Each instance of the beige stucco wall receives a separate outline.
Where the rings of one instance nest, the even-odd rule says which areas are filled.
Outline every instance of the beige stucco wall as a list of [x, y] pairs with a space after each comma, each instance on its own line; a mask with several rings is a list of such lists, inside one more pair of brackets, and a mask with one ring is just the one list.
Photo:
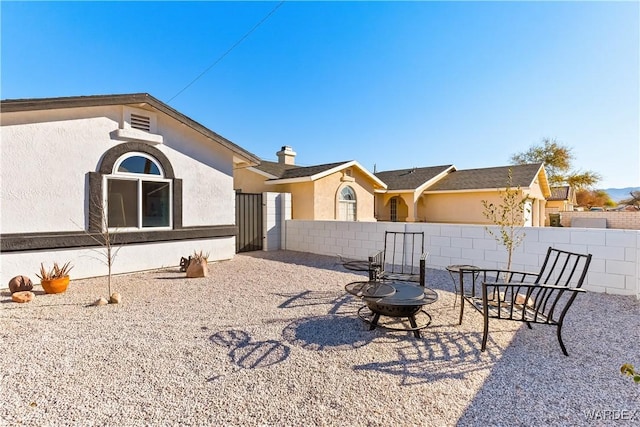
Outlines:
[[546, 208], [547, 210], [552, 212], [561, 211], [573, 211], [572, 206], [570, 209], [568, 201], [562, 200], [555, 200], [553, 201], [547, 201], [546, 204]]
[[[385, 193], [383, 194], [376, 194], [375, 198], [376, 210], [376, 219], [379, 221], [391, 221], [391, 199], [396, 198], [397, 200], [397, 207], [396, 211], [397, 215], [396, 221], [401, 222], [406, 222], [409, 215], [409, 206], [407, 200], [413, 198], [413, 193], [400, 194], [398, 193]], [[417, 221], [422, 221], [419, 217]]]
[[[499, 205], [503, 202], [502, 198], [497, 191], [488, 191], [484, 192], [466, 192], [434, 194], [427, 194], [423, 195], [423, 200], [418, 209], [419, 214], [418, 216], [421, 221], [441, 223], [491, 224], [491, 222], [484, 217], [483, 213], [484, 209], [482, 204], [482, 200]], [[537, 198], [539, 206], [537, 208], [535, 204], [532, 206], [533, 226], [544, 225], [544, 217], [540, 213], [540, 203], [544, 208], [544, 199]], [[531, 197], [532, 195], [541, 194], [538, 188], [537, 190], [525, 192]], [[542, 223], [538, 222], [540, 217], [542, 217]]]
[[236, 168], [233, 173], [234, 181], [234, 190], [243, 192], [244, 193], [260, 193], [272, 191], [277, 191], [271, 186], [266, 186], [264, 182], [266, 178], [262, 175], [251, 171], [247, 168]]
[[356, 194], [356, 213], [358, 221], [375, 221], [374, 214], [374, 189], [373, 184], [370, 178], [356, 168], [351, 168], [352, 172], [352, 177], [348, 177], [344, 175], [343, 171], [339, 171], [321, 179], [315, 181], [315, 196], [314, 219], [319, 220], [339, 219], [339, 211], [338, 206], [339, 194], [345, 186], [350, 186]]

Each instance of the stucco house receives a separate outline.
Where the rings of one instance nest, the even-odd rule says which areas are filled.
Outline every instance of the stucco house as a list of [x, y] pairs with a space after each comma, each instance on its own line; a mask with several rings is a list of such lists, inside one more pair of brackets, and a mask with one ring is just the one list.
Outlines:
[[[546, 198], [550, 196], [550, 190], [543, 164], [529, 164], [462, 170], [458, 170], [452, 165], [397, 170], [376, 173], [376, 175], [388, 184], [388, 194], [377, 194], [377, 203], [380, 220], [392, 220], [414, 222], [490, 224], [483, 214], [482, 200], [500, 204], [500, 192], [505, 190], [508, 180], [509, 169], [513, 175], [511, 187], [515, 189], [519, 187], [523, 198], [527, 195], [526, 212], [523, 218], [523, 223], [528, 226], [544, 226]], [[393, 213], [394, 205], [396, 210], [395, 217]]]
[[234, 183], [236, 191], [243, 193], [251, 193], [274, 192], [291, 194], [291, 219], [321, 220], [375, 221], [374, 208], [375, 192], [386, 190], [386, 184], [367, 170], [355, 160], [310, 166], [300, 166], [295, 164], [296, 153], [288, 146], [284, 146], [277, 152], [278, 162], [262, 161], [257, 165], [236, 168], [234, 172]]
[[459, 170], [450, 173], [424, 191], [424, 216], [428, 222], [464, 223], [473, 224], [491, 224], [483, 215], [482, 199], [499, 205], [503, 200], [499, 192], [505, 190], [508, 182], [509, 170], [512, 174], [511, 190], [519, 189], [522, 198], [527, 198], [523, 220], [523, 225], [527, 226], [542, 227], [545, 223], [545, 210], [546, 198], [550, 196], [550, 190], [545, 169], [542, 163], [537, 164], [515, 165], [475, 169]]
[[387, 191], [383, 193], [378, 193], [376, 197], [376, 217], [379, 221], [422, 222], [426, 221], [424, 214], [425, 210], [423, 192], [430, 186], [451, 172], [455, 171], [455, 167], [451, 165], [444, 165], [440, 166], [426, 167], [385, 171], [374, 173], [378, 178], [387, 184]]
[[2, 197], [1, 234], [1, 281], [6, 284], [11, 277], [22, 273], [33, 278], [41, 263], [72, 261], [74, 278], [106, 275], [106, 268], [95, 251], [102, 248], [92, 239], [108, 229], [122, 248], [114, 264], [114, 272], [119, 273], [177, 265], [181, 257], [200, 250], [210, 254], [209, 260], [229, 259], [235, 255], [235, 193], [233, 185], [233, 169], [258, 164], [259, 158], [146, 93], [133, 94], [10, 100], [1, 100], [1, 193]]
[[571, 186], [567, 185], [565, 186], [558, 186], [549, 188], [551, 193], [546, 205], [547, 212], [562, 212], [573, 211], [577, 203], [575, 190]]

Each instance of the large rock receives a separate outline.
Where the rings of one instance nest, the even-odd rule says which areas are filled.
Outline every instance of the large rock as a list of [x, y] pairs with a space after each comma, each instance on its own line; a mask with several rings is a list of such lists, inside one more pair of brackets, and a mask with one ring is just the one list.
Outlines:
[[33, 288], [33, 284], [30, 278], [26, 276], [19, 275], [12, 278], [9, 282], [9, 288], [12, 294], [16, 292], [27, 291], [31, 291]]
[[114, 292], [110, 297], [110, 298], [109, 302], [112, 304], [119, 304], [122, 302], [122, 298], [120, 293]]
[[107, 298], [101, 297], [92, 304], [92, 305], [97, 306], [103, 306], [108, 304]]
[[19, 291], [12, 294], [12, 299], [14, 302], [21, 303], [26, 303], [32, 301], [35, 296], [36, 295], [32, 292], [28, 291]]

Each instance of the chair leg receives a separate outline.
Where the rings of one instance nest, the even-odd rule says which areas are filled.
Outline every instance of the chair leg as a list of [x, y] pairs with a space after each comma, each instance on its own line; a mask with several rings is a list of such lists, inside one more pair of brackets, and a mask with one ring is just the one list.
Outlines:
[[461, 298], [460, 312], [459, 319], [459, 323], [457, 324], [461, 325], [462, 323], [464, 308], [464, 299], [462, 296]]
[[530, 330], [531, 329], [532, 329], [531, 323], [529, 322], [525, 322]]
[[410, 324], [414, 330], [414, 337], [419, 339], [420, 338], [421, 338], [420, 332], [417, 328], [417, 323], [414, 316], [409, 316], [409, 320]]
[[375, 313], [370, 324], [370, 326], [369, 330], [371, 330], [375, 329], [379, 320], [380, 316], [380, 314], [379, 313]]
[[486, 312], [483, 315], [484, 319], [484, 323], [483, 338], [482, 343], [481, 350], [483, 353], [486, 349], [486, 345], [488, 336], [489, 318]]
[[563, 342], [561, 334], [561, 330], [562, 324], [559, 324], [557, 328], [557, 335], [559, 343], [561, 347], [562, 351], [565, 356], [568, 356], [568, 354], [565, 346]]

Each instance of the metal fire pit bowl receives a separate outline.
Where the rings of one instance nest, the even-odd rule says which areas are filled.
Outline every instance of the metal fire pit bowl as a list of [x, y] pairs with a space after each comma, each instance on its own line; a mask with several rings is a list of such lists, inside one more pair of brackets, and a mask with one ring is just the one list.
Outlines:
[[415, 315], [421, 310], [422, 306], [433, 303], [437, 300], [437, 294], [431, 289], [404, 282], [391, 282], [390, 285], [397, 291], [391, 295], [380, 298], [365, 298], [367, 305], [372, 312], [377, 313], [381, 315], [395, 317], [407, 317]]
[[[358, 310], [358, 315], [361, 319], [370, 324], [370, 329], [380, 326], [387, 329], [401, 331], [413, 331], [416, 338], [420, 338], [420, 330], [426, 328], [431, 322], [431, 316], [423, 310], [423, 306], [430, 304], [436, 301], [438, 297], [434, 290], [417, 285], [411, 282], [397, 281], [390, 281], [380, 282], [373, 281], [369, 282], [352, 282], [345, 287], [349, 293], [362, 297], [366, 304]], [[386, 324], [378, 324], [381, 315], [396, 318], [407, 317], [411, 326], [399, 328]], [[420, 312], [426, 320], [418, 324], [416, 318]], [[371, 313], [363, 313], [363, 309]]]

